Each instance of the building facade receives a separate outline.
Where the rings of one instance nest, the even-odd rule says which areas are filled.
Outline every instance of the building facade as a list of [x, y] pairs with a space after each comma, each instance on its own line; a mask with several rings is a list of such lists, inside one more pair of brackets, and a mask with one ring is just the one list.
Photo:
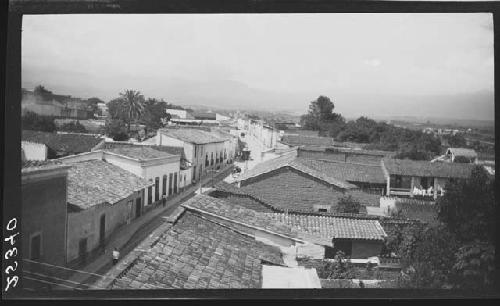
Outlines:
[[30, 271], [39, 270], [43, 270], [43, 266], [36, 263], [44, 263], [59, 266], [66, 266], [68, 260], [66, 256], [67, 230], [67, 181], [69, 166], [51, 164], [39, 165], [28, 163], [28, 165], [24, 165], [21, 171], [22, 177], [22, 191], [21, 195], [22, 199], [22, 229], [23, 233], [22, 248], [23, 259], [29, 260], [24, 263], [24, 269]]

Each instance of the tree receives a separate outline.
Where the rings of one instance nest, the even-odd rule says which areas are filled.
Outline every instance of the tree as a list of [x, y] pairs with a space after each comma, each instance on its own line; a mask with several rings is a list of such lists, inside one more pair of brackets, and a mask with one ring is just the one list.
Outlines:
[[448, 137], [448, 143], [450, 146], [451, 147], [465, 147], [467, 142], [466, 143], [466, 139], [463, 136], [459, 134], [455, 134]]
[[352, 265], [349, 258], [342, 251], [338, 251], [335, 256], [333, 261], [328, 261], [326, 260], [322, 261], [321, 266], [317, 268], [318, 276], [323, 279], [352, 279], [354, 276], [353, 266]]
[[35, 130], [48, 132], [52, 132], [56, 131], [56, 126], [53, 117], [41, 116], [31, 111], [27, 111], [22, 117], [22, 129], [31, 130]]
[[106, 135], [116, 141], [124, 141], [129, 139], [129, 136], [128, 136], [126, 123], [123, 120], [119, 119], [107, 119], [105, 125], [105, 127]]
[[402, 243], [400, 249], [402, 269], [407, 277], [401, 286], [413, 288], [442, 288], [449, 286], [451, 273], [455, 258], [455, 253], [458, 249], [458, 245], [454, 235], [448, 231], [446, 227], [440, 226], [429, 227], [422, 230], [415, 231], [411, 237]]
[[97, 114], [101, 115], [101, 111], [98, 106], [98, 104], [100, 104], [104, 103], [104, 101], [96, 97], [92, 97], [92, 98], [87, 99], [88, 106], [90, 111], [92, 111], [93, 114]]
[[476, 242], [462, 246], [456, 253], [455, 263], [452, 269], [454, 287], [458, 289], [472, 289], [476, 290], [493, 289], [495, 272], [495, 248], [492, 244]]
[[340, 212], [347, 213], [359, 213], [359, 211], [361, 207], [361, 203], [356, 200], [352, 197], [352, 195], [341, 197], [338, 203], [338, 208]]
[[52, 91], [47, 90], [44, 86], [40, 85], [39, 85], [35, 87], [34, 92], [35, 96], [38, 96], [45, 100], [49, 100], [53, 93]]
[[166, 113], [167, 106], [166, 102], [162, 101], [153, 98], [149, 98], [145, 101], [143, 111], [140, 117], [140, 123], [144, 124], [147, 130], [156, 130], [163, 126], [165, 122], [170, 119], [170, 114]]
[[321, 126], [323, 123], [342, 122], [343, 120], [342, 115], [333, 113], [334, 108], [334, 104], [328, 97], [324, 96], [320, 96], [314, 101], [310, 102], [308, 114], [301, 116], [300, 123], [304, 129], [318, 130], [323, 132], [328, 130]]
[[402, 263], [407, 275], [402, 285], [419, 288], [446, 288], [493, 289], [495, 234], [495, 217], [494, 180], [489, 178], [486, 172], [482, 167], [478, 166], [473, 170], [469, 179], [453, 182], [447, 186], [447, 193], [437, 201], [438, 211], [438, 218], [441, 224], [417, 232], [400, 248], [402, 256]]
[[63, 124], [59, 129], [59, 130], [68, 132], [83, 133], [87, 133], [87, 131], [85, 127], [78, 121], [74, 122], [71, 122]]
[[455, 234], [460, 241], [465, 242], [470, 242], [476, 240], [494, 243], [495, 223], [495, 213], [496, 209], [494, 179], [490, 179], [485, 169], [480, 166], [476, 166], [473, 170], [469, 179], [456, 181], [446, 185], [446, 194], [437, 200], [438, 212], [438, 219], [446, 225], [449, 230]]
[[[126, 90], [120, 94], [119, 100], [121, 100], [120, 106], [124, 107], [124, 111], [126, 115], [127, 130], [127, 134], [131, 135], [130, 134], [130, 127], [132, 121], [138, 119], [143, 112], [144, 108], [144, 97], [139, 91], [131, 90]], [[122, 111], [118, 112], [123, 115]]]

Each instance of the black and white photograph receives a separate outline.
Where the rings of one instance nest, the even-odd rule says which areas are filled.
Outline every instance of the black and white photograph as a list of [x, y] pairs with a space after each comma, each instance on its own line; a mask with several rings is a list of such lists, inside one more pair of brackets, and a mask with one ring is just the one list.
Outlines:
[[[173, 289], [226, 289], [230, 295], [233, 289], [293, 289], [313, 289], [320, 294], [336, 289], [353, 289], [369, 294], [372, 289], [419, 289], [497, 295], [495, 250], [497, 214], [495, 195], [495, 86], [494, 13], [486, 11], [436, 12], [256, 12], [124, 13], [81, 11], [57, 13], [44, 11], [42, 1], [12, 1], [17, 9], [27, 3], [39, 6], [42, 13], [23, 13], [22, 20], [12, 21], [20, 49], [10, 58], [19, 63], [19, 81], [10, 81], [7, 68], [7, 92], [15, 85], [17, 100], [5, 99], [5, 109], [14, 104], [17, 115], [6, 111], [19, 138], [5, 146], [20, 162], [5, 160], [3, 164], [16, 164], [15, 192], [20, 214], [15, 218], [4, 214], [4, 292], [14, 288], [22, 294], [46, 297], [97, 292], [102, 296]], [[128, 1], [102, 1], [103, 5], [123, 5]], [[73, 1], [83, 5], [100, 1]]]

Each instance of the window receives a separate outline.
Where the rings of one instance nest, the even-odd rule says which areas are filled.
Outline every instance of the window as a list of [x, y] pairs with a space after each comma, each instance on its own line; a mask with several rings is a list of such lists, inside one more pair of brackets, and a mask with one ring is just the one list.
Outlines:
[[163, 175], [162, 188], [162, 195], [166, 195], [167, 185], [167, 176], [165, 175]]
[[206, 154], [206, 158], [205, 165], [207, 168], [209, 165], [209, 163], [208, 154]]
[[211, 154], [211, 160], [210, 165], [213, 166], [214, 162], [214, 160], [213, 151]]
[[219, 157], [217, 151], [216, 153], [215, 160], [215, 164], [218, 164], [219, 162]]
[[325, 208], [322, 208], [318, 209], [318, 212], [327, 212], [329, 211]]
[[172, 189], [173, 185], [172, 187], [173, 179], [173, 175], [171, 172], [169, 175], [169, 190], [168, 195], [170, 196], [172, 193]]
[[156, 177], [155, 180], [155, 201], [158, 201], [159, 199], [159, 177]]
[[227, 159], [227, 153], [225, 148], [224, 153], [224, 159]]
[[177, 181], [177, 173], [175, 173], [174, 176], [174, 181], [173, 185], [174, 183], [173, 189], [174, 187], [174, 194], [176, 194], [178, 192], [177, 187], [178, 186]]
[[152, 186], [149, 186], [148, 189], [148, 205], [152, 203]]
[[223, 152], [221, 151], [219, 155], [220, 159], [220, 163], [223, 163]]
[[41, 258], [42, 253], [41, 246], [42, 241], [41, 240], [41, 234], [42, 233], [38, 232], [31, 237], [30, 242], [30, 258], [33, 260], [40, 260]]

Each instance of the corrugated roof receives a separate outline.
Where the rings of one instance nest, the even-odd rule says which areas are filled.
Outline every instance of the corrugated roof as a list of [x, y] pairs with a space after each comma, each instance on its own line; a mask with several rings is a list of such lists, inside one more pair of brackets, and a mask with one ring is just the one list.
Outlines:
[[204, 144], [222, 142], [226, 141], [229, 138], [223, 138], [214, 134], [210, 132], [198, 129], [182, 128], [173, 128], [169, 129], [160, 129], [159, 131], [163, 134], [176, 139], [191, 143], [198, 144]]
[[147, 251], [142, 253], [116, 280], [112, 289], [136, 289], [167, 288], [189, 289], [236, 288], [261, 288], [261, 283], [262, 260], [279, 264], [283, 264], [280, 250], [276, 247], [270, 246], [198, 216], [188, 211], [177, 221], [173, 227], [163, 233], [160, 237]]
[[56, 152], [63, 152], [69, 154], [76, 154], [86, 152], [88, 152], [104, 140], [105, 139], [99, 136], [79, 134], [77, 133], [66, 133], [62, 134], [45, 132], [28, 130], [22, 130], [22, 140], [27, 141], [44, 144], [50, 149]]
[[341, 218], [326, 216], [318, 216], [295, 214], [273, 213], [267, 213], [272, 219], [281, 222], [288, 224], [300, 230], [314, 235], [318, 235], [324, 238], [339, 239], [351, 239], [374, 240], [382, 240], [387, 236], [380, 223], [376, 220], [365, 220], [346, 218]]
[[68, 196], [68, 203], [78, 206], [81, 209], [87, 209], [95, 205], [106, 203], [113, 204], [129, 196], [136, 191], [145, 188], [154, 184], [127, 171], [101, 160], [90, 160], [68, 164], [72, 166], [69, 171], [67, 188]]
[[468, 178], [475, 166], [471, 164], [454, 163], [436, 162], [432, 163], [428, 161], [420, 161], [384, 158], [383, 162], [389, 174], [394, 175], [428, 177], [455, 178]]

